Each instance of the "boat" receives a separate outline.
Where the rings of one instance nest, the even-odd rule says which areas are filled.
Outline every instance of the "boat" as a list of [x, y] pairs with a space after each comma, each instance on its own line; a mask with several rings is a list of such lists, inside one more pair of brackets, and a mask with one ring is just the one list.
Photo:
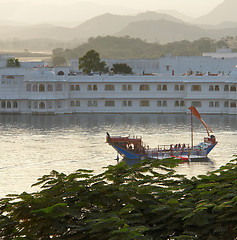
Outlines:
[[[141, 137], [134, 137], [126, 136], [128, 137], [116, 136], [111, 136], [107, 131], [106, 141], [109, 145], [113, 147], [117, 152], [117, 160], [119, 160], [119, 154], [125, 159], [137, 160], [148, 159], [163, 159], [172, 158], [184, 160], [198, 159], [202, 159], [207, 158], [208, 155], [216, 145], [218, 143], [214, 134], [210, 127], [204, 122], [196, 108], [193, 105], [188, 108], [191, 112], [191, 144], [174, 144], [158, 146], [157, 148], [151, 148], [144, 144]], [[206, 129], [207, 135], [202, 142], [197, 145], [193, 145], [193, 116], [199, 119]]]

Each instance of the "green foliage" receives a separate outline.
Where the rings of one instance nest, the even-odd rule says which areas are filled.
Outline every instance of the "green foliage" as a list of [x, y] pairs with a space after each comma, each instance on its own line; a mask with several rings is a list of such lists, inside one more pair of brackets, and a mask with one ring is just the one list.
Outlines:
[[97, 72], [106, 72], [107, 70], [105, 67], [106, 65], [104, 61], [101, 61], [99, 54], [99, 53], [94, 50], [91, 50], [87, 52], [83, 57], [79, 58], [79, 69], [82, 69], [84, 73], [89, 74], [92, 72], [90, 71]]
[[98, 52], [100, 52], [101, 58], [106, 59], [153, 59], [170, 54], [174, 56], [201, 56], [203, 52], [210, 52], [215, 51], [218, 46], [223, 46], [224, 41], [218, 43], [208, 38], [202, 38], [198, 40], [192, 42], [185, 40], [179, 42], [175, 42], [169, 43], [162, 45], [158, 43], [149, 43], [137, 38], [123, 37], [117, 37], [108, 36], [102, 37], [90, 38], [87, 43], [82, 44], [75, 48], [71, 49], [67, 49], [63, 51], [56, 53], [54, 49], [53, 56], [63, 56], [67, 59], [72, 59], [81, 57], [85, 55], [89, 50], [93, 49]]
[[142, 239], [173, 239], [177, 240], [186, 239], [205, 239], [209, 240], [216, 239], [237, 239], [237, 182], [236, 178], [237, 172], [237, 163], [233, 161], [213, 172], [189, 179], [175, 173], [174, 167], [181, 162], [173, 159], [166, 160], [155, 160], [151, 161], [145, 160], [131, 167], [123, 163], [113, 166], [108, 166], [103, 173], [96, 175], [91, 171], [81, 169], [69, 175], [53, 171], [39, 179], [35, 185], [41, 186], [41, 191], [29, 194], [25, 193], [9, 196], [0, 200], [0, 239], [26, 239], [30, 240], [63, 239], [77, 240], [82, 239], [109, 239], [113, 240]]
[[116, 74], [132, 74], [132, 68], [125, 63], [116, 63], [118, 64], [113, 64], [113, 72]]
[[18, 59], [16, 58], [11, 58], [7, 60], [7, 67], [20, 67], [20, 63]]

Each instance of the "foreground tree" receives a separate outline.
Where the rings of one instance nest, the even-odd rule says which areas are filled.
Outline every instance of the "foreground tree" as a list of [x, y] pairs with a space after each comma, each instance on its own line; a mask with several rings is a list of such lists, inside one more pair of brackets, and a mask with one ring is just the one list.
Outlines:
[[84, 73], [89, 74], [91, 74], [91, 72], [99, 72], [104, 73], [108, 71], [108, 70], [104, 61], [101, 61], [99, 54], [99, 53], [94, 50], [91, 50], [87, 52], [83, 57], [79, 58], [79, 69], [82, 69]]
[[30, 194], [26, 193], [1, 199], [0, 204], [0, 239], [28, 239], [32, 240], [55, 239], [94, 239], [143, 239], [159, 239], [163, 240], [172, 239], [197, 239], [204, 240], [221, 239], [232, 240], [237, 238], [237, 183], [236, 179], [237, 171], [237, 165], [234, 161], [222, 167], [218, 170], [196, 178], [188, 179], [181, 175], [176, 174], [173, 168], [180, 162], [172, 159], [163, 161], [159, 160], [143, 161], [131, 167], [123, 163], [113, 166], [109, 166], [106, 171], [98, 175], [94, 175], [91, 171], [83, 170], [67, 175], [53, 171], [48, 175], [43, 176], [36, 185], [40, 185], [43, 190]]
[[125, 63], [116, 63], [118, 64], [113, 64], [113, 68], [112, 69], [115, 74], [132, 74], [132, 68]]

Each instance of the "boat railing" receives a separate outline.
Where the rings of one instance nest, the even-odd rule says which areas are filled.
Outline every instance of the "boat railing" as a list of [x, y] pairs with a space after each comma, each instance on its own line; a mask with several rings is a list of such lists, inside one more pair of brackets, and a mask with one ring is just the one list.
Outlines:
[[164, 149], [163, 147], [163, 150], [160, 148], [146, 149], [145, 154], [146, 152], [146, 155], [152, 158], [163, 159], [163, 158], [172, 157], [179, 157], [183, 155], [186, 156], [192, 155], [199, 156], [204, 156], [206, 155], [206, 151], [200, 148], [201, 149], [193, 149], [189, 147], [190, 148], [176, 149], [171, 150], [169, 149]]
[[[188, 144], [173, 144], [171, 145], [158, 145], [157, 148], [152, 148], [152, 150], [157, 151], [179, 151], [183, 149], [191, 149], [190, 145]], [[144, 147], [147, 149], [145, 150], [149, 150], [149, 146]]]

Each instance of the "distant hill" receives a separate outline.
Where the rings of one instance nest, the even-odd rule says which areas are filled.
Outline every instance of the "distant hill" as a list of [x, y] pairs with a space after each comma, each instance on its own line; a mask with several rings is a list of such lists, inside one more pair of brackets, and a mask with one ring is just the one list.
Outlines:
[[72, 32], [71, 28], [61, 27], [48, 24], [41, 24], [39, 25], [28, 26], [20, 27], [11, 27], [7, 29], [6, 27], [0, 27], [0, 39], [6, 39], [11, 38], [9, 39], [18, 38], [19, 40], [38, 39], [43, 39], [41, 38], [58, 40], [65, 41], [70, 40], [74, 37], [71, 36], [71, 32]]
[[139, 21], [144, 20], [158, 20], [163, 19], [168, 20], [174, 22], [182, 22], [182, 21], [166, 14], [157, 13], [153, 12], [144, 12], [146, 13], [141, 13], [134, 16], [130, 16], [116, 15], [107, 13], [93, 18], [83, 23], [78, 26], [73, 28], [56, 26], [49, 24], [44, 24], [28, 26], [0, 26], [0, 40], [3, 39], [3, 40], [16, 38], [20, 40], [37, 39], [37, 38], [41, 39], [43, 38], [47, 39], [51, 39], [63, 41], [69, 41], [73, 39], [78, 39], [86, 41], [88, 38], [93, 37], [110, 35], [114, 35], [118, 32], [125, 28], [128, 24]]
[[205, 24], [211, 24], [215, 25], [219, 24], [223, 22], [237, 22], [237, 16], [236, 12], [237, 6], [237, 1], [235, 0], [223, 0], [225, 1], [217, 6], [217, 7], [207, 14], [198, 18], [194, 21], [194, 23]]
[[229, 36], [237, 36], [237, 27], [223, 28], [215, 28], [209, 29], [198, 27], [197, 25], [193, 25], [185, 23], [178, 23], [172, 22], [165, 20], [161, 20], [157, 21], [143, 21], [131, 23], [125, 28], [121, 31], [116, 34], [116, 36], [130, 36], [136, 38], [140, 38], [146, 40], [150, 42], [155, 42], [157, 41], [163, 44], [170, 42], [185, 40], [194, 41], [192, 40], [197, 40], [203, 37], [207, 37], [213, 39], [219, 40], [224, 37]]
[[174, 41], [188, 40], [192, 41], [200, 38], [205, 36], [206, 30], [190, 24], [173, 22], [161, 19], [157, 21], [140, 21], [131, 23], [125, 28], [121, 31], [116, 34], [116, 36], [125, 36], [127, 35], [132, 37], [144, 39], [150, 42], [155, 42], [157, 41], [161, 43], [173, 42]]
[[165, 9], [156, 11], [158, 13], [162, 13], [167, 14], [171, 16], [181, 20], [185, 22], [190, 22], [194, 20], [196, 18], [194, 18], [190, 16], [185, 15], [175, 10], [172, 10]]
[[113, 35], [125, 28], [125, 27], [131, 23], [140, 21], [145, 20], [162, 20], [160, 19], [168, 20], [174, 22], [182, 22], [182, 21], [169, 15], [161, 13], [158, 13], [149, 11], [147, 12], [141, 13], [134, 16], [130, 16], [116, 15], [107, 13], [96, 17], [89, 20], [83, 23], [77, 27], [73, 29], [73, 32], [84, 37], [94, 37], [99, 35], [104, 36], [109, 35]]
[[[44, 49], [50, 49], [47, 45], [49, 41], [54, 42], [60, 47], [60, 43], [63, 48], [67, 45], [75, 45], [75, 42], [81, 43], [86, 41], [92, 37], [94, 38], [98, 36], [128, 36], [145, 40], [149, 42], [158, 42], [164, 44], [170, 42], [185, 40], [193, 41], [203, 37], [207, 37], [218, 40], [227, 36], [237, 36], [237, 25], [233, 22], [226, 22], [216, 26], [203, 27], [205, 25], [197, 25], [185, 23], [179, 19], [166, 14], [149, 11], [132, 16], [126, 16], [111, 14], [107, 13], [93, 18], [73, 28], [57, 26], [50, 24], [44, 24], [28, 26], [0, 26], [0, 41], [10, 42], [15, 40], [22, 41], [33, 40], [29, 47], [24, 46], [30, 50], [31, 50], [30, 46], [33, 46], [34, 42], [33, 41], [41, 40], [41, 47], [45, 39], [45, 45]], [[15, 49], [16, 44], [11, 46]], [[229, 2], [234, 0], [225, 0]], [[63, 44], [64, 42], [68, 44]]]

